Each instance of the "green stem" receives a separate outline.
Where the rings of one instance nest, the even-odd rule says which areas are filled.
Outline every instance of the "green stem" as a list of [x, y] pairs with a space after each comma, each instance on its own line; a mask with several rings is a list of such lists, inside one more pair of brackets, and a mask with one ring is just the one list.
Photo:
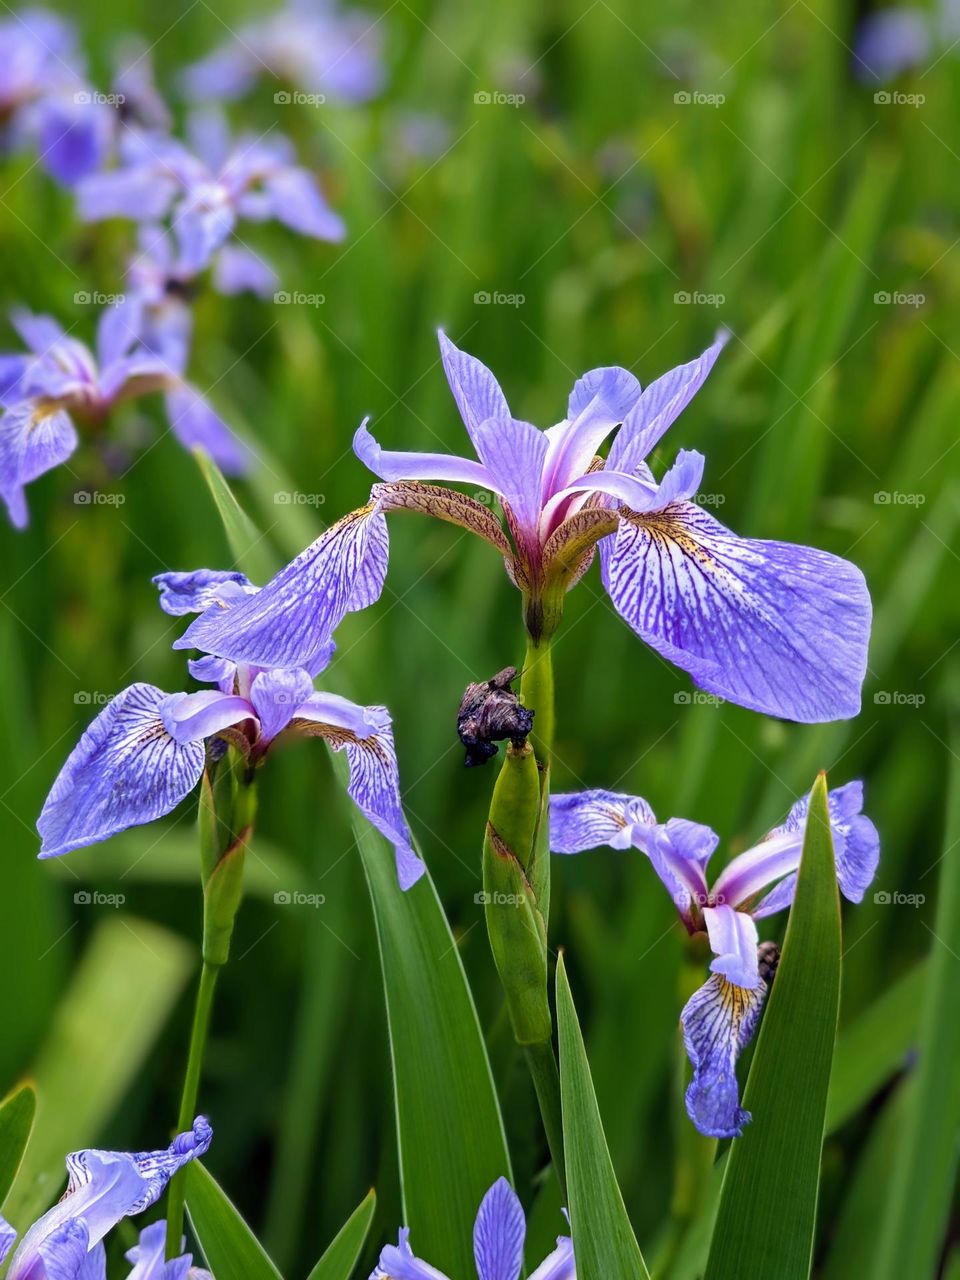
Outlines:
[[563, 1204], [567, 1202], [559, 1069], [551, 1041], [524, 1046], [525, 1056], [534, 1085], [553, 1165], [560, 1186]]
[[550, 639], [541, 637], [538, 641], [528, 635], [525, 661], [521, 679], [520, 697], [525, 706], [532, 707], [536, 712], [533, 732], [531, 737], [540, 766], [548, 766], [552, 755], [555, 729], [555, 702], [551, 647]]
[[[178, 1118], [178, 1133], [190, 1129], [196, 1113], [202, 1067], [209, 1031], [215, 987], [220, 967], [204, 961], [201, 971], [193, 1019], [187, 1064]], [[166, 1256], [168, 1260], [181, 1255], [185, 1199], [184, 1174], [182, 1170], [172, 1178], [168, 1190], [167, 1213]]]

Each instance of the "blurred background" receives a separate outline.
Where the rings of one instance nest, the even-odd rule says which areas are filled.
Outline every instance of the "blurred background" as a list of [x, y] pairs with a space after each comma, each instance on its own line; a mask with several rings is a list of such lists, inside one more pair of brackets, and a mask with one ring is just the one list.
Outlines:
[[[242, 237], [274, 262], [283, 292], [273, 300], [198, 295], [190, 377], [261, 454], [257, 474], [236, 488], [277, 566], [367, 496], [371, 479], [349, 450], [353, 430], [367, 412], [384, 447], [461, 451], [465, 437], [437, 357], [436, 326], [494, 369], [517, 415], [546, 426], [562, 417], [573, 380], [594, 365], [625, 364], [644, 382], [700, 353], [722, 323], [735, 335], [704, 390], [662, 442], [656, 465], [692, 446], [707, 455], [703, 501], [739, 534], [811, 543], [857, 561], [869, 580], [877, 616], [860, 718], [819, 728], [780, 723], [706, 698], [635, 638], [610, 608], [594, 569], [571, 596], [557, 644], [558, 790], [597, 785], [644, 795], [658, 813], [708, 822], [723, 835], [718, 861], [759, 839], [825, 767], [834, 785], [860, 777], [883, 842], [876, 894], [845, 910], [844, 1028], [942, 944], [932, 934], [943, 833], [949, 714], [957, 702], [960, 351], [959, 54], [944, 16], [928, 12], [929, 42], [892, 75], [854, 56], [866, 12], [836, 0], [719, 8], [596, 0], [591, 5], [397, 0], [360, 21], [382, 67], [382, 86], [365, 104], [313, 103], [266, 75], [228, 109], [237, 126], [288, 133], [348, 224], [347, 240], [331, 247], [271, 225], [243, 227]], [[88, 439], [73, 461], [30, 486], [31, 528], [0, 528], [2, 963], [5, 981], [0, 1090], [28, 1071], [42, 1081], [44, 1102], [32, 1160], [48, 1199], [59, 1192], [63, 1152], [79, 1145], [156, 1146], [175, 1115], [201, 923], [191, 800], [166, 821], [49, 865], [36, 863], [35, 817], [63, 760], [103, 700], [133, 680], [188, 689], [184, 658], [169, 647], [182, 625], [157, 609], [153, 573], [232, 564], [217, 513], [195, 463], [166, 431], [161, 403], [125, 408], [107, 450]], [[376, 938], [364, 879], [323, 746], [305, 741], [271, 759], [261, 781], [261, 819], [232, 962], [221, 983], [203, 1095], [217, 1134], [208, 1160], [287, 1274], [302, 1276], [370, 1184], [380, 1195], [373, 1243], [401, 1222], [388, 1047]], [[394, 516], [390, 576], [378, 606], [345, 622], [326, 684], [393, 710], [407, 811], [453, 926], [488, 1038], [521, 1187], [528, 1186], [543, 1157], [531, 1088], [509, 1044], [480, 907], [480, 840], [495, 769], [465, 771], [454, 723], [463, 686], [523, 658], [518, 599], [492, 549], [448, 525]], [[642, 1246], [649, 1248], [671, 1198], [671, 1086], [683, 937], [670, 903], [639, 854], [600, 852], [556, 862], [551, 944], [565, 947], [616, 1168]], [[29, 151], [11, 152], [0, 168], [1, 302], [49, 313], [92, 340], [98, 311], [83, 296], [119, 291], [134, 231], [122, 221], [85, 228]], [[150, 46], [159, 86], [182, 123], [179, 71], [265, 12], [251, 4], [160, 6], [105, 0], [77, 18], [93, 81], [107, 86], [117, 43], [132, 33]], [[847, 1252], [879, 1168], [876, 1136], [898, 1089], [896, 1076], [828, 1135], [816, 1265], [828, 1276], [854, 1275]], [[295, 890], [324, 897], [319, 907], [283, 900]], [[3, 350], [21, 345], [2, 318]]]

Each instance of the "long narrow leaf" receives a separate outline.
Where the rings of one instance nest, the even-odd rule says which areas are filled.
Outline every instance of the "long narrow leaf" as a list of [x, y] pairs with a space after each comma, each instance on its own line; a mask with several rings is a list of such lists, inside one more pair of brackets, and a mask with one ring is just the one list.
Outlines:
[[350, 1280], [366, 1240], [376, 1206], [376, 1192], [372, 1189], [352, 1213], [310, 1273], [308, 1280]]
[[728, 1159], [707, 1268], [707, 1280], [743, 1280], [744, 1276], [769, 1275], [781, 1280], [805, 1280], [810, 1271], [816, 1215], [827, 1096], [839, 1008], [841, 945], [839, 901], [828, 813], [826, 779], [820, 775], [811, 795], [802, 859], [782, 953], [745, 1091], [744, 1104], [754, 1117], [742, 1136], [735, 1140]]
[[36, 1110], [36, 1093], [31, 1085], [23, 1085], [8, 1096], [0, 1105], [0, 1207], [4, 1203], [21, 1163], [33, 1126]]
[[210, 1173], [197, 1161], [186, 1168], [186, 1204], [190, 1221], [209, 1267], [218, 1280], [281, 1280], [279, 1273], [234, 1205]]
[[222, 522], [229, 546], [238, 568], [261, 586], [278, 568], [268, 543], [239, 504], [233, 492], [214, 461], [199, 447], [194, 452], [203, 477], [209, 488]]
[[625, 1208], [605, 1138], [583, 1040], [562, 956], [557, 967], [557, 1006], [564, 1143], [570, 1213], [578, 1280], [647, 1280], [648, 1273]]
[[[357, 814], [354, 828], [371, 896], [381, 956], [393, 1068], [404, 1210], [416, 1252], [450, 1276], [470, 1276], [473, 1268], [472, 1225], [482, 1197], [499, 1176], [510, 1176], [510, 1164], [501, 1116], [479, 1023], [458, 950], [429, 874], [406, 893], [399, 889], [392, 854], [380, 836]], [[346, 761], [337, 755], [334, 762], [339, 778], [346, 780]]]

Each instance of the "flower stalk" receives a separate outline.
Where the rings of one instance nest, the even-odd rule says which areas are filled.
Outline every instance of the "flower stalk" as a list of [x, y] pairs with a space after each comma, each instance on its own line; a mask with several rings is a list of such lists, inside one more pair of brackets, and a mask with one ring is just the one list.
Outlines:
[[549, 638], [530, 636], [521, 683], [521, 701], [536, 713], [532, 742], [509, 745], [493, 792], [483, 849], [483, 868], [485, 912], [491, 948], [502, 985], [516, 1043], [522, 1047], [534, 1085], [552, 1161], [562, 1188], [565, 1182], [558, 1068], [553, 1045], [553, 1026], [548, 993], [549, 843], [549, 764], [554, 728], [553, 674]]
[[[203, 924], [202, 961], [177, 1124], [182, 1131], [196, 1111], [218, 975], [228, 960], [235, 921], [242, 898], [245, 853], [253, 832], [257, 800], [254, 776], [235, 747], [230, 749], [226, 760], [208, 769], [202, 778], [198, 819], [203, 887]], [[185, 1191], [183, 1176], [174, 1176], [169, 1184], [167, 1207], [166, 1259], [177, 1258], [182, 1250]]]

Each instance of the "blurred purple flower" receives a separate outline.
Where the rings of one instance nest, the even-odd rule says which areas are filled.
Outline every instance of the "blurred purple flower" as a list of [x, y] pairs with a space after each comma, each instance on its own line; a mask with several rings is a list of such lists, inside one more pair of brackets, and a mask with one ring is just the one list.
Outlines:
[[78, 444], [76, 425], [99, 427], [117, 404], [159, 391], [165, 394], [169, 428], [186, 448], [201, 446], [226, 470], [236, 474], [248, 465], [247, 451], [198, 390], [182, 378], [182, 353], [155, 333], [158, 346], [152, 350], [143, 343], [144, 310], [133, 296], [122, 303], [103, 310], [98, 323], [95, 352], [62, 329], [52, 318], [19, 310], [11, 316], [14, 324], [30, 353], [0, 355], [0, 491], [14, 525], [22, 529], [28, 522], [25, 485], [69, 458]]
[[[213, 1133], [205, 1117], [196, 1118], [191, 1131], [179, 1134], [165, 1150], [134, 1154], [85, 1149], [67, 1156], [68, 1184], [62, 1199], [27, 1231], [8, 1265], [7, 1280], [104, 1280], [106, 1259], [102, 1239], [121, 1219], [143, 1212], [157, 1201], [172, 1176], [187, 1163], [206, 1154]], [[189, 1274], [190, 1256], [172, 1261], [166, 1270], [155, 1266], [150, 1270], [135, 1268], [129, 1280], [181, 1280]], [[16, 1234], [0, 1217], [0, 1264], [12, 1246]], [[139, 1262], [140, 1246], [127, 1255], [130, 1261]], [[155, 1237], [159, 1223], [143, 1232], [141, 1244], [151, 1231]], [[198, 1280], [204, 1273], [194, 1273]]]
[[29, 142], [38, 147], [40, 164], [56, 179], [68, 186], [99, 167], [110, 143], [109, 113], [86, 81], [73, 27], [63, 18], [41, 8], [22, 10], [0, 21], [0, 127], [4, 132], [4, 144], [11, 149]]
[[342, 219], [329, 208], [311, 172], [296, 164], [292, 146], [284, 137], [239, 138], [232, 144], [220, 114], [211, 113], [195, 123], [194, 153], [176, 139], [138, 133], [125, 136], [120, 167], [87, 178], [76, 188], [80, 217], [89, 222], [118, 216], [149, 224], [169, 215], [181, 269], [193, 275], [205, 269], [242, 220], [261, 222], [274, 218], [299, 233], [325, 240], [340, 241], [346, 233]]
[[[354, 524], [394, 509], [413, 510], [451, 521], [483, 537], [503, 555], [509, 575], [525, 595], [528, 627], [534, 634], [549, 610], [555, 626], [563, 595], [585, 573], [599, 541], [603, 583], [617, 611], [640, 637], [712, 693], [758, 711], [807, 723], [850, 717], [859, 711], [871, 617], [870, 596], [859, 568], [831, 554], [788, 543], [739, 538], [690, 499], [699, 491], [705, 459], [697, 452], [685, 450], [657, 483], [645, 459], [702, 385], [727, 339], [723, 333], [700, 357], [661, 376], [644, 390], [626, 368], [590, 370], [574, 385], [565, 420], [545, 431], [512, 417], [502, 389], [482, 362], [460, 351], [441, 333], [441, 354], [448, 380], [477, 457], [385, 451], [362, 423], [353, 441], [356, 454], [384, 483], [373, 487], [370, 506], [348, 518]], [[269, 664], [297, 662], [330, 635], [329, 587], [332, 570], [323, 565], [329, 531], [265, 587], [257, 606], [224, 623], [212, 618], [202, 630], [206, 648], [222, 656]], [[512, 543], [488, 505], [463, 492], [424, 481], [452, 482], [498, 496]], [[620, 425], [605, 462], [596, 451]], [[353, 558], [345, 567], [356, 571], [363, 562]]]
[[[754, 1032], [776, 964], [776, 948], [768, 942], [759, 946], [756, 921], [789, 907], [794, 896], [809, 803], [807, 796], [794, 803], [785, 822], [770, 832], [758, 845], [733, 858], [710, 885], [706, 867], [719, 839], [709, 827], [679, 818], [660, 824], [643, 798], [598, 790], [551, 796], [550, 821], [551, 850], [564, 855], [605, 845], [617, 849], [636, 848], [645, 853], [670, 894], [689, 933], [706, 933], [714, 957], [709, 980], [689, 999], [681, 1015], [685, 1044], [695, 1073], [686, 1093], [686, 1108], [696, 1128], [713, 1137], [737, 1137], [751, 1117], [740, 1106], [735, 1066], [739, 1054]], [[839, 887], [846, 899], [859, 903], [877, 871], [880, 838], [873, 823], [863, 812], [863, 784], [857, 780], [830, 792], [828, 803]]]
[[[332, 0], [294, 0], [286, 9], [241, 27], [232, 37], [211, 54], [186, 69], [181, 78], [185, 92], [195, 101], [224, 101], [241, 97], [264, 73], [309, 95], [350, 103], [365, 102], [378, 92], [384, 79], [376, 20], [363, 13], [340, 9]], [[290, 101], [290, 95], [277, 94], [275, 101]]]
[[[506, 1179], [501, 1177], [490, 1187], [480, 1206], [474, 1226], [474, 1256], [479, 1280], [519, 1280], [523, 1266], [523, 1249], [526, 1232], [524, 1213], [518, 1198]], [[408, 1242], [409, 1229], [400, 1230], [398, 1246], [385, 1246], [369, 1280], [447, 1280], [443, 1273], [415, 1257]], [[530, 1275], [529, 1280], [577, 1280], [571, 1238], [560, 1236], [557, 1241], [557, 1247]]]
[[[282, 732], [323, 737], [334, 751], [345, 750], [350, 769], [349, 796], [368, 819], [394, 846], [400, 887], [407, 889], [423, 875], [424, 865], [414, 851], [399, 796], [399, 780], [390, 716], [385, 706], [362, 707], [341, 696], [314, 690], [313, 678], [328, 665], [334, 647], [331, 641], [308, 668], [262, 668], [205, 656], [187, 663], [194, 678], [217, 687], [199, 692], [168, 694], [149, 684], [137, 683], [118, 693], [88, 728], [55, 781], [37, 824], [42, 839], [41, 858], [54, 857], [101, 841], [122, 830], [154, 820], [170, 812], [196, 786], [204, 771], [207, 740], [221, 737], [241, 751], [251, 769], [259, 765]], [[155, 578], [164, 611], [175, 616], [212, 611], [228, 613], [258, 591], [241, 573], [200, 570], [192, 573], [164, 573]]]
[[859, 25], [854, 44], [853, 66], [857, 78], [867, 83], [880, 84], [889, 82], [905, 72], [925, 64], [932, 57], [935, 41], [935, 29], [929, 13], [917, 8], [895, 6], [878, 10], [866, 16]]

